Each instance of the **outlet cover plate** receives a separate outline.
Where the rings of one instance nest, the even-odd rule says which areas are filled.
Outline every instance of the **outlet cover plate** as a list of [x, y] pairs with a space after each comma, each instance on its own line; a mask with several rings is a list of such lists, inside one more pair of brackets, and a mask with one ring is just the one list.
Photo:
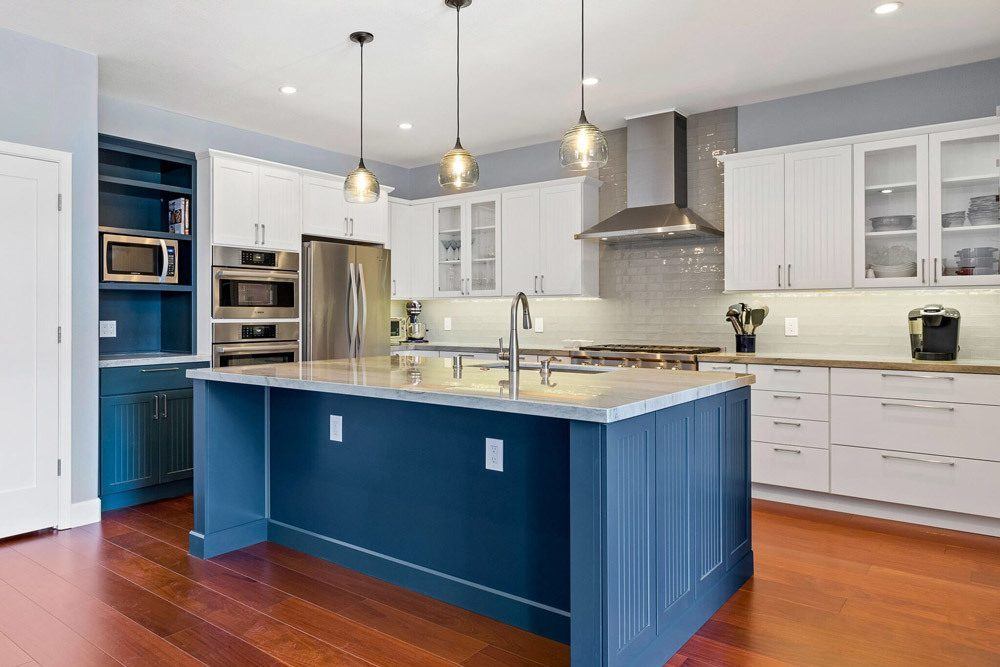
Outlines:
[[343, 429], [342, 416], [338, 415], [330, 415], [330, 440], [333, 442], [343, 442]]
[[785, 337], [793, 337], [799, 335], [799, 325], [797, 317], [786, 317], [784, 320]]
[[535, 317], [533, 321], [534, 325], [534, 332], [540, 333], [544, 332], [544, 325], [543, 318], [539, 317]]
[[447, 331], [451, 331], [452, 329], [452, 318], [450, 317], [445, 317], [443, 323], [443, 330]]
[[117, 337], [117, 331], [116, 329], [117, 321], [113, 320], [99, 322], [99, 338], [113, 338]]
[[485, 443], [485, 466], [487, 470], [503, 472], [503, 440], [492, 438], [486, 438]]

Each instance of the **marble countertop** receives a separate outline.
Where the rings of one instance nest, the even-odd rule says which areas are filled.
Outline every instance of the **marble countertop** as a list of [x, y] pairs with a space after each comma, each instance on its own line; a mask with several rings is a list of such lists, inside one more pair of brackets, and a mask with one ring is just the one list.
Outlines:
[[[393, 351], [415, 351], [419, 350], [444, 352], [453, 351], [461, 353], [496, 353], [498, 349], [497, 345], [481, 345], [438, 343], [431, 342], [423, 343], [405, 342], [391, 347]], [[519, 354], [541, 356], [547, 355], [560, 356], [567, 356], [578, 348], [564, 347], [522, 347]]]
[[450, 359], [401, 356], [371, 357], [358, 360], [335, 360], [226, 368], [188, 370], [187, 376], [194, 379], [344, 394], [603, 423], [610, 423], [750, 385], [754, 376], [722, 372], [677, 371], [653, 369], [617, 369], [593, 373], [571, 372], [572, 367], [554, 366], [547, 386], [538, 370], [523, 368], [512, 392], [506, 368], [489, 368], [490, 362], [467, 362], [459, 375], [452, 367]]
[[896, 370], [926, 372], [966, 373], [985, 374], [1000, 374], [1000, 360], [978, 359], [960, 359], [953, 361], [925, 361], [899, 356], [875, 356], [825, 353], [731, 353], [722, 352], [698, 355], [700, 362], [762, 364], [870, 369], [877, 370]]
[[202, 355], [159, 353], [129, 353], [127, 354], [118, 354], [100, 355], [98, 363], [98, 368], [110, 368], [165, 364], [181, 364], [207, 362], [211, 361], [211, 355]]

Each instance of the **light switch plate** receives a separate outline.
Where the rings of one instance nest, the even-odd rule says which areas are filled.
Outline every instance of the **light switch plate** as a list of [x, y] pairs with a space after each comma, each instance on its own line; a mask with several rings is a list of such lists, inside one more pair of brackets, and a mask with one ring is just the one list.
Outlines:
[[342, 416], [338, 415], [330, 415], [330, 440], [334, 442], [343, 442], [342, 420]]
[[503, 440], [492, 438], [486, 438], [485, 443], [485, 466], [487, 470], [503, 472]]
[[108, 321], [99, 321], [99, 338], [115, 338], [117, 334], [116, 328], [117, 322], [113, 320]]
[[799, 335], [798, 317], [787, 317], [784, 319], [785, 337], [792, 337]]
[[446, 331], [451, 331], [452, 329], [452, 318], [450, 317], [445, 317], [444, 320], [443, 325], [443, 329]]
[[544, 329], [543, 318], [539, 317], [535, 317], [533, 321], [534, 325], [534, 332], [541, 333], [545, 330]]

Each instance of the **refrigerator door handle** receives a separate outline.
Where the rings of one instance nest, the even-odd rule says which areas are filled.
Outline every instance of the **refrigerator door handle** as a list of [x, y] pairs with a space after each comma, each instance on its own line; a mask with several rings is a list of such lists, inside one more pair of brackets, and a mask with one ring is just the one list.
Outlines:
[[349, 263], [350, 283], [351, 308], [352, 315], [351, 324], [348, 331], [349, 347], [349, 358], [357, 357], [355, 348], [357, 343], [356, 337], [358, 321], [358, 301], [357, 284], [355, 272], [355, 264]]
[[313, 279], [311, 270], [312, 266], [310, 261], [311, 247], [311, 243], [305, 243], [302, 255], [302, 272], [308, 292], [308, 294], [301, 306], [302, 323], [301, 334], [303, 353], [306, 360], [313, 361], [312, 346], [312, 337], [310, 329], [312, 322], [313, 284]]
[[364, 264], [358, 263], [358, 277], [361, 308], [361, 319], [358, 343], [358, 357], [364, 357], [364, 348], [366, 337], [366, 331], [368, 307], [363, 265]]

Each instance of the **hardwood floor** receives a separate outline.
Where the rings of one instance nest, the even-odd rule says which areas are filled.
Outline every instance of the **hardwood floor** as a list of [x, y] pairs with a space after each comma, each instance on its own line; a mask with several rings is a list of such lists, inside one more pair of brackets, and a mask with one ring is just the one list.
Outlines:
[[[0, 665], [293, 665], [516, 666], [569, 664], [568, 647], [275, 544], [262, 544], [204, 562], [185, 553], [192, 509], [190, 497], [105, 513], [102, 523], [59, 533], [48, 531], [0, 541]], [[1000, 540], [756, 500], [753, 524], [757, 574], [667, 663], [671, 665], [1000, 665]]]

